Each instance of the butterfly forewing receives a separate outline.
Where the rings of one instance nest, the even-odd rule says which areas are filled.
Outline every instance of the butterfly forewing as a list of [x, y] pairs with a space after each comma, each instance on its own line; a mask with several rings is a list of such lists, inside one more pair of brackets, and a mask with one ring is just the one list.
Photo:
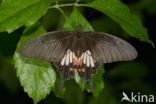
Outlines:
[[91, 41], [89, 42], [93, 42], [97, 45], [94, 45], [94, 47], [89, 46], [91, 47], [91, 52], [93, 53], [93, 57], [100, 63], [109, 63], [119, 61], [126, 61], [135, 59], [137, 56], [137, 52], [134, 47], [127, 42], [119, 38], [112, 35], [105, 33], [96, 32], [92, 33], [87, 33], [88, 37], [93, 38], [89, 40]]
[[114, 36], [105, 33], [95, 32], [83, 32], [79, 31], [75, 32], [61, 32], [57, 31], [59, 32], [50, 32], [42, 36], [32, 40], [25, 44], [22, 49], [22, 53], [24, 56], [37, 58], [41, 58], [51, 62], [54, 62], [57, 68], [57, 69], [61, 76], [64, 80], [68, 79], [74, 75], [77, 70], [83, 79], [88, 80], [90, 79], [92, 73], [93, 73], [97, 70], [99, 65], [103, 63], [109, 63], [117, 61], [123, 61], [132, 60], [136, 58], [137, 57], [137, 53], [133, 46], [130, 45], [130, 44], [123, 40]]
[[69, 46], [70, 46], [70, 41], [69, 41], [70, 39], [68, 41], [68, 37], [69, 39], [71, 34], [70, 35], [70, 31], [69, 33], [55, 32], [50, 32], [44, 35], [39, 37], [32, 40], [31, 40], [24, 45], [21, 51], [22, 55], [33, 58], [39, 58], [49, 61], [55, 61], [57, 62], [61, 60]]

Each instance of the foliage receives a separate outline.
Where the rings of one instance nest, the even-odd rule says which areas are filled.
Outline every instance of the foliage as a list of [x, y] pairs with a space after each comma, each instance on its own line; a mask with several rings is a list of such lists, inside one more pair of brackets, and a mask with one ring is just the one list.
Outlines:
[[52, 2], [51, 0], [15, 0], [17, 1], [11, 0], [2, 0], [2, 2], [0, 6], [0, 31], [6, 31], [11, 32], [16, 29], [24, 25], [29, 26], [35, 23], [39, 18], [45, 14], [48, 8]]
[[104, 13], [114, 20], [115, 21], [120, 24], [121, 27], [128, 33], [132, 36], [137, 38], [143, 41], [149, 41], [148, 39], [148, 35], [147, 30], [143, 27], [141, 22], [138, 17], [134, 16], [136, 15], [131, 14], [128, 8], [128, 7], [118, 0], [95, 0], [95, 1], [89, 4], [89, 6], [90, 6]]
[[[55, 87], [55, 82], [57, 78], [56, 74], [54, 70], [49, 63], [43, 61], [43, 60], [23, 58], [20, 54], [20, 50], [23, 44], [29, 40], [38, 36], [46, 32], [41, 23], [40, 23], [44, 17], [48, 10], [54, 11], [53, 10], [57, 9], [61, 12], [65, 19], [63, 29], [70, 31], [74, 31], [80, 25], [84, 31], [94, 31], [93, 27], [90, 24], [77, 8], [79, 7], [92, 8], [97, 10], [106, 15], [112, 19], [121, 26], [121, 28], [131, 36], [143, 41], [149, 42], [148, 34], [146, 28], [144, 28], [139, 18], [132, 14], [131, 13], [127, 6], [118, 0], [93, 0], [92, 2], [88, 1], [84, 2], [78, 0], [73, 3], [65, 3], [60, 1], [60, 5], [58, 0], [56, 0], [56, 3], [54, 2], [55, 0], [15, 0], [17, 1], [11, 0], [2, 0], [0, 4], [0, 32], [7, 32], [11, 33], [10, 35], [19, 29], [20, 27], [25, 26], [24, 31], [21, 38], [19, 42], [18, 41], [19, 39], [15, 40], [19, 43], [14, 55], [15, 66], [17, 70], [17, 75], [20, 80], [20, 82], [24, 89], [28, 94], [34, 101], [34, 103], [38, 103], [40, 100], [45, 98], [47, 94], [49, 94], [52, 89], [55, 93], [57, 91]], [[93, 80], [95, 87], [93, 93], [94, 96], [98, 97], [98, 96], [104, 87], [103, 76], [104, 71], [103, 67], [100, 67], [95, 75], [93, 75]], [[80, 79], [79, 76], [75, 76], [76, 83], [78, 83], [82, 90], [88, 90], [88, 84]], [[71, 6], [75, 7], [69, 16], [62, 10], [62, 7], [67, 7]], [[67, 91], [68, 93], [68, 89], [66, 86]], [[59, 20], [56, 21], [59, 22]], [[63, 92], [66, 93], [66, 91]]]
[[[17, 76], [19, 77], [21, 85], [23, 86], [25, 91], [29, 94], [29, 96], [33, 98], [34, 102], [35, 103], [39, 102], [41, 99], [45, 98], [47, 94], [49, 94], [52, 88], [54, 88], [55, 80], [56, 80], [56, 76], [55, 71], [54, 71], [49, 63], [42, 60], [33, 59], [25, 58], [20, 55], [20, 49], [26, 41], [27, 41], [33, 38], [34, 37], [44, 33], [45, 32], [43, 28], [41, 27], [39, 23], [36, 23], [36, 24], [26, 30], [21, 38], [15, 53], [14, 58], [15, 62], [15, 66], [17, 69]], [[31, 30], [33, 30], [34, 31], [30, 33]], [[36, 29], [33, 28], [37, 27], [36, 28]], [[28, 34], [29, 32], [29, 36]]]

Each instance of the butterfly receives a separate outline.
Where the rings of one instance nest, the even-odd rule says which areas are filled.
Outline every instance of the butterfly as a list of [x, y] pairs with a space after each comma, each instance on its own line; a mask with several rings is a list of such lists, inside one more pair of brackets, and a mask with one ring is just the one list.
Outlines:
[[57, 69], [57, 71], [63, 80], [67, 80], [74, 76], [76, 71], [78, 72], [81, 78], [85, 80], [89, 80], [91, 79], [91, 75], [97, 71], [99, 66], [102, 64], [106, 63], [110, 63], [118, 61], [126, 61], [135, 59], [137, 56], [137, 52], [135, 48], [132, 45], [125, 41], [115, 36], [106, 33], [98, 32], [93, 32], [73, 31], [69, 32], [65, 31], [53, 31], [36, 38], [29, 41], [22, 47], [21, 52], [22, 55], [27, 57], [34, 58], [38, 58], [49, 61], [49, 62], [53, 62]]

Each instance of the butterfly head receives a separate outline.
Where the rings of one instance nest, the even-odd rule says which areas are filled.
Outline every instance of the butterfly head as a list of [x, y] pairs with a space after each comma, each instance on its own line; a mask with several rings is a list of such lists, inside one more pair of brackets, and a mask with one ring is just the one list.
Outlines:
[[82, 26], [80, 25], [76, 25], [78, 26], [75, 26], [74, 30], [77, 31], [83, 32], [82, 31], [84, 30]]

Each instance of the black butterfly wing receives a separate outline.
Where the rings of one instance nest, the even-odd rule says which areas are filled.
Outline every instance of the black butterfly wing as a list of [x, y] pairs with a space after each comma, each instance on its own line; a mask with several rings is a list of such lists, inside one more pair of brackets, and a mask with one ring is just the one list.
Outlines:
[[[121, 39], [109, 34], [97, 32], [50, 32], [40, 37], [34, 39], [26, 43], [23, 47], [21, 52], [24, 56], [44, 59], [55, 63], [56, 66], [59, 73], [64, 80], [68, 79], [72, 76], [74, 75], [74, 70], [78, 70], [80, 74], [83, 79], [90, 80], [90, 78], [91, 74], [95, 72], [99, 65], [99, 64], [104, 63], [109, 63], [117, 61], [124, 61], [131, 60], [137, 57], [137, 53], [133, 46]], [[76, 55], [76, 58], [72, 56], [72, 63], [69, 63], [69, 56], [67, 59], [67, 56], [71, 55], [71, 53]], [[85, 59], [85, 63], [81, 63], [82, 62], [77, 59], [80, 58], [84, 62], [84, 58]], [[75, 62], [74, 62], [75, 58], [77, 60], [76, 63], [80, 64], [81, 65], [74, 64]], [[85, 54], [88, 58], [86, 60], [84, 55]], [[63, 61], [64, 58], [67, 61]], [[91, 59], [92, 56], [93, 59]]]
[[64, 81], [64, 79], [68, 79], [75, 74], [73, 72], [69, 72], [69, 70], [68, 66], [61, 66], [60, 63], [62, 59], [66, 54], [67, 51], [70, 47], [73, 40], [72, 33], [73, 32], [62, 32], [56, 31], [54, 32], [50, 32], [46, 34], [42, 34], [44, 35], [37, 38], [31, 40], [26, 43], [21, 50], [21, 54], [24, 56], [32, 58], [38, 58], [49, 61], [54, 63], [56, 67], [58, 72], [62, 78]]
[[[86, 80], [90, 80], [92, 72], [93, 73], [95, 73], [98, 68], [100, 64], [105, 63], [109, 63], [119, 61], [126, 61], [135, 59], [137, 56], [137, 52], [134, 47], [127, 42], [119, 38], [112, 35], [106, 33], [94, 32], [83, 32], [80, 34], [84, 34], [82, 36], [83, 42], [81, 42], [82, 40], [79, 42], [82, 49], [82, 50], [86, 50], [84, 52], [90, 51], [90, 55], [93, 59], [94, 65], [94, 67], [89, 66], [89, 67], [84, 63], [85, 70], [83, 71], [79, 71], [81, 77]], [[86, 62], [89, 62], [91, 64], [92, 61], [90, 59]]]
[[137, 56], [137, 52], [133, 46], [127, 42], [117, 37], [106, 33], [94, 32], [89, 32], [87, 33], [88, 43], [92, 43], [87, 45], [90, 49], [92, 53], [93, 57], [98, 63], [109, 63], [119, 61], [126, 61], [135, 59]]
[[21, 51], [21, 54], [28, 57], [33, 58], [39, 58], [53, 62], [60, 62], [60, 61], [65, 54], [70, 45], [70, 40], [67, 39], [70, 38], [71, 35], [70, 32], [60, 32], [54, 31], [56, 32], [50, 32], [32, 40], [31, 40], [24, 45]]

